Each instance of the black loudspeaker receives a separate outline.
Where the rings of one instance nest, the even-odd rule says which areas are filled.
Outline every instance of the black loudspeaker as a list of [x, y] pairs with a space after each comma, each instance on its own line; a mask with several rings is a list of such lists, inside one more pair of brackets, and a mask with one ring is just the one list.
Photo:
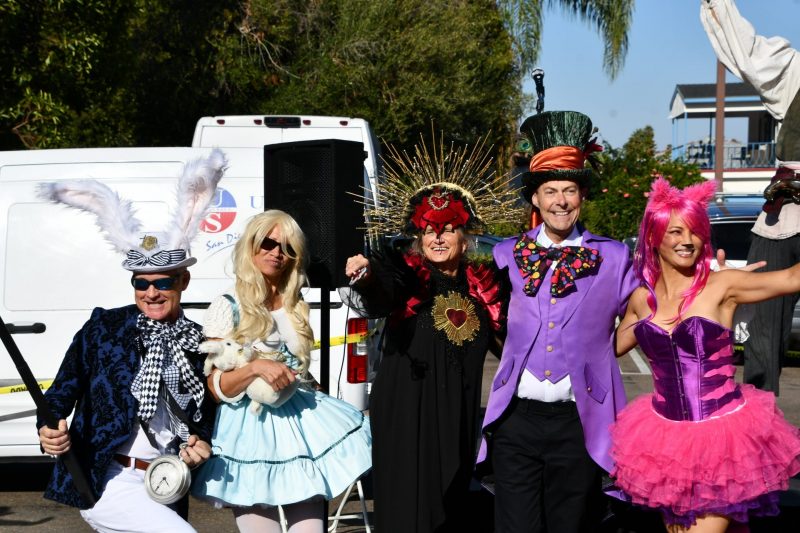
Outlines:
[[344, 275], [344, 267], [347, 257], [364, 251], [364, 224], [363, 207], [352, 194], [363, 194], [365, 153], [361, 142], [327, 139], [284, 143], [265, 146], [264, 173], [265, 209], [280, 209], [290, 214], [298, 223], [306, 236], [311, 259], [308, 271], [309, 281], [312, 287], [334, 288], [348, 285], [349, 278]]

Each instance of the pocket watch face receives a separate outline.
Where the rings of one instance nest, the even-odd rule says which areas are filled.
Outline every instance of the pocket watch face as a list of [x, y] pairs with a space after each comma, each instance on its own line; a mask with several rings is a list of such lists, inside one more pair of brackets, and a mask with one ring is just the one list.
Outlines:
[[156, 494], [162, 495], [171, 492], [176, 485], [180, 482], [180, 473], [176, 467], [171, 463], [167, 462], [161, 462], [155, 466], [151, 474], [151, 486]]
[[165, 504], [173, 503], [185, 495], [188, 490], [191, 480], [190, 468], [178, 457], [173, 455], [166, 455], [158, 458], [151, 463], [146, 472], [144, 480], [147, 493], [155, 501]]

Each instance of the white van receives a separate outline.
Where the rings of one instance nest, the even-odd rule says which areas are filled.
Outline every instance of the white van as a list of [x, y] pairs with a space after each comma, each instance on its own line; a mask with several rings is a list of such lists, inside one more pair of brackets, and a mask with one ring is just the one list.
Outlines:
[[[233, 286], [230, 255], [249, 217], [264, 210], [264, 144], [287, 141], [285, 136], [246, 147], [233, 147], [212, 123], [223, 126], [249, 120], [252, 138], [266, 128], [254, 121], [267, 117], [203, 117], [199, 122], [194, 141], [205, 147], [163, 148], [96, 148], [0, 152], [0, 314], [42, 388], [49, 386], [72, 339], [96, 306], [110, 308], [133, 303], [128, 272], [120, 268], [121, 256], [112, 250], [94, 224], [94, 216], [36, 198], [35, 187], [41, 181], [96, 178], [133, 203], [147, 231], [159, 231], [165, 226], [177, 179], [188, 161], [209, 155], [212, 145], [221, 147], [230, 161], [214, 204], [191, 248], [199, 263], [191, 268], [192, 280], [181, 301], [188, 317], [202, 323], [202, 316], [211, 299]], [[377, 353], [376, 338], [368, 333], [373, 325], [349, 312], [334, 289], [330, 294], [330, 369], [328, 381], [330, 393], [362, 409], [367, 408], [370, 355]], [[0, 345], [0, 460], [41, 457], [35, 427], [35, 407], [4, 347]], [[293, 140], [311, 140], [333, 138], [362, 141], [372, 164], [377, 160], [367, 122], [357, 119], [331, 119], [327, 117], [297, 117], [311, 122], [333, 120], [359, 124], [354, 128], [341, 127], [339, 136], [329, 128], [304, 128], [305, 135]], [[311, 324], [319, 341], [320, 323], [320, 289], [305, 289], [304, 297], [312, 307]], [[371, 191], [377, 171], [373, 164], [365, 168], [365, 188]], [[321, 382], [319, 349], [312, 353], [311, 373]]]
[[355, 118], [323, 116], [248, 116], [237, 116], [202, 117], [196, 126], [192, 143], [192, 147], [261, 147], [272, 144], [319, 139], [336, 139], [363, 142], [366, 157], [364, 164], [370, 182], [365, 191], [376, 191], [380, 155], [376, 149], [379, 145], [365, 119]]

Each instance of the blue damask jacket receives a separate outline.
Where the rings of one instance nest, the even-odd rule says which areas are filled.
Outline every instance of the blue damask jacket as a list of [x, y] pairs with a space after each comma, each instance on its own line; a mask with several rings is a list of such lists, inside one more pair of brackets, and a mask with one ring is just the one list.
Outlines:
[[[145, 351], [135, 322], [140, 312], [135, 305], [109, 310], [95, 307], [90, 318], [74, 337], [51, 387], [44, 393], [48, 404], [58, 419], [65, 419], [74, 409], [75, 413], [69, 430], [73, 449], [97, 499], [103, 494], [105, 474], [116, 450], [129, 439], [137, 416], [138, 402], [129, 391]], [[58, 459], [43, 497], [83, 509], [89, 507], [77, 491], [63, 461]], [[201, 407], [203, 414], [196, 431], [203, 440], [211, 441], [216, 404], [208, 393]], [[204, 384], [206, 382], [202, 370], [205, 355], [198, 353], [186, 353], [187, 357]], [[189, 421], [198, 408], [192, 398], [186, 412]], [[37, 429], [46, 423], [39, 416]]]

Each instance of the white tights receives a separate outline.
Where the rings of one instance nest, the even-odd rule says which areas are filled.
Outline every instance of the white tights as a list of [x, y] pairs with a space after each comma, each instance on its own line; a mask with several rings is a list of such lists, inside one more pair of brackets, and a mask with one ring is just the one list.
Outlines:
[[[278, 507], [269, 508], [253, 506], [242, 508], [233, 508], [236, 523], [240, 533], [282, 533], [279, 516]], [[283, 506], [283, 510], [287, 520], [289, 533], [323, 533], [324, 529], [323, 522], [323, 504], [320, 500], [313, 502], [302, 502]]]

